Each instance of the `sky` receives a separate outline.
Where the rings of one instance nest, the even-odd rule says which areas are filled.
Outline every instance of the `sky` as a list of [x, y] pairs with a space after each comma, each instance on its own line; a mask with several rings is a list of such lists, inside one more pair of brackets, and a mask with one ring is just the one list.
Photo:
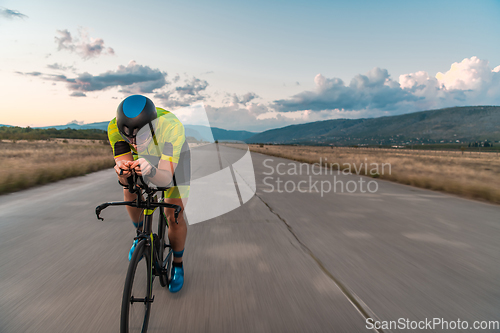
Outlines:
[[0, 1], [0, 124], [23, 126], [43, 126], [108, 121], [114, 117], [119, 101], [132, 94], [142, 94], [152, 99], [155, 105], [174, 112], [190, 105], [203, 103], [211, 125], [225, 129], [259, 131], [295, 124], [329, 119], [376, 117], [447, 107], [471, 105], [500, 105], [500, 1], [494, 1], [301, 1], [150, 1], [44, 1]]

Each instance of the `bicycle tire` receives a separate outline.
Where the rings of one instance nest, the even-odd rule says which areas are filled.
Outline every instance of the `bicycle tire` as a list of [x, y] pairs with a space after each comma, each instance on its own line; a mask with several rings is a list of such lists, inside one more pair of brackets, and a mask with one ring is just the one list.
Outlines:
[[143, 333], [147, 331], [151, 311], [152, 293], [151, 258], [150, 247], [146, 246], [147, 241], [143, 239], [138, 243], [130, 261], [125, 283], [122, 301], [120, 328], [120, 333], [134, 333], [139, 332]]
[[168, 229], [166, 226], [165, 218], [167, 218], [162, 214], [160, 214], [159, 221], [159, 227], [158, 234], [164, 236], [159, 239], [158, 258], [158, 263], [160, 264], [163, 271], [159, 273], [159, 280], [161, 287], [167, 287], [170, 280], [172, 260], [173, 255], [170, 246], [166, 246], [168, 239]]

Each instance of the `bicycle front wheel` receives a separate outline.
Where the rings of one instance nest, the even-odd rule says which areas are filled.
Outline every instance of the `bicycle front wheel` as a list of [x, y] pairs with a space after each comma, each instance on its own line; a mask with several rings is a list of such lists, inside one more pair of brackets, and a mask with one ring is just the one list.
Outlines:
[[159, 227], [158, 236], [159, 234], [158, 254], [158, 263], [161, 270], [158, 275], [161, 287], [166, 287], [170, 279], [170, 273], [173, 256], [170, 245], [167, 245], [168, 239], [168, 230], [165, 219], [166, 219], [164, 215], [160, 214], [158, 229]]
[[137, 245], [132, 257], [130, 261], [125, 283], [122, 301], [121, 319], [120, 330], [121, 333], [143, 333], [147, 331], [148, 324], [151, 311], [152, 295], [151, 254], [151, 249], [146, 240], [141, 240]]

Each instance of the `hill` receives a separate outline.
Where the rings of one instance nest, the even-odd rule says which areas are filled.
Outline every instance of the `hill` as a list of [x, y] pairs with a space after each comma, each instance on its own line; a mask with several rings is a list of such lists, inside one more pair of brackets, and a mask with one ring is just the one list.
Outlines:
[[107, 126], [108, 128], [109, 121], [104, 121], [106, 122], [99, 122], [87, 124], [79, 125], [80, 124], [71, 123], [64, 125], [47, 126], [43, 127], [37, 127], [35, 128], [46, 129], [53, 128], [59, 130], [67, 129], [67, 128], [79, 130], [82, 129], [97, 129], [105, 131], [107, 131]]
[[221, 128], [212, 127], [212, 132], [215, 140], [231, 140], [244, 141], [249, 138], [259, 133], [244, 131], [238, 131], [221, 129]]
[[[214, 140], [235, 140], [242, 141], [258, 133], [253, 132], [225, 130], [221, 128], [196, 125], [185, 125], [186, 133], [186, 137], [192, 137], [200, 141], [206, 141], [208, 142]], [[84, 129], [99, 129], [104, 131], [108, 130], [109, 121], [104, 121], [102, 122], [80, 125], [71, 123], [66, 125], [62, 125], [39, 127], [35, 128], [45, 129], [54, 128], [60, 130], [68, 128], [77, 130]]]
[[[196, 125], [185, 125], [185, 131], [186, 137], [192, 137], [199, 141], [204, 141], [209, 142], [215, 140], [234, 140], [243, 141], [248, 138], [257, 134], [255, 132], [227, 130], [214, 127], [211, 128], [206, 126]], [[107, 129], [109, 122], [98, 122], [82, 125], [71, 123], [66, 125], [62, 125], [39, 127], [35, 128], [44, 129], [54, 128], [58, 130], [62, 130], [68, 128], [77, 130], [86, 129], [97, 129], [107, 131]], [[8, 124], [3, 126], [9, 126]]]
[[289, 126], [277, 129], [269, 130], [255, 135], [247, 139], [247, 143], [314, 144], [333, 144], [340, 145], [359, 144], [372, 145], [411, 144], [450, 142], [500, 141], [500, 106], [472, 106], [470, 107], [457, 107], [411, 113], [402, 115], [374, 118], [352, 119], [336, 119]]

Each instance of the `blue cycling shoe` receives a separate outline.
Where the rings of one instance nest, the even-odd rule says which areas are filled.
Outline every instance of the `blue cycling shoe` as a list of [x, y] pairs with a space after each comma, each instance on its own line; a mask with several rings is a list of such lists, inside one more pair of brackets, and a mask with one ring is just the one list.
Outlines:
[[136, 240], [134, 240], [133, 244], [129, 252], [128, 259], [130, 261], [137, 245], [138, 243], [138, 239]]
[[183, 286], [184, 280], [184, 274], [183, 267], [172, 267], [171, 279], [168, 287], [170, 292], [175, 293], [181, 290]]

